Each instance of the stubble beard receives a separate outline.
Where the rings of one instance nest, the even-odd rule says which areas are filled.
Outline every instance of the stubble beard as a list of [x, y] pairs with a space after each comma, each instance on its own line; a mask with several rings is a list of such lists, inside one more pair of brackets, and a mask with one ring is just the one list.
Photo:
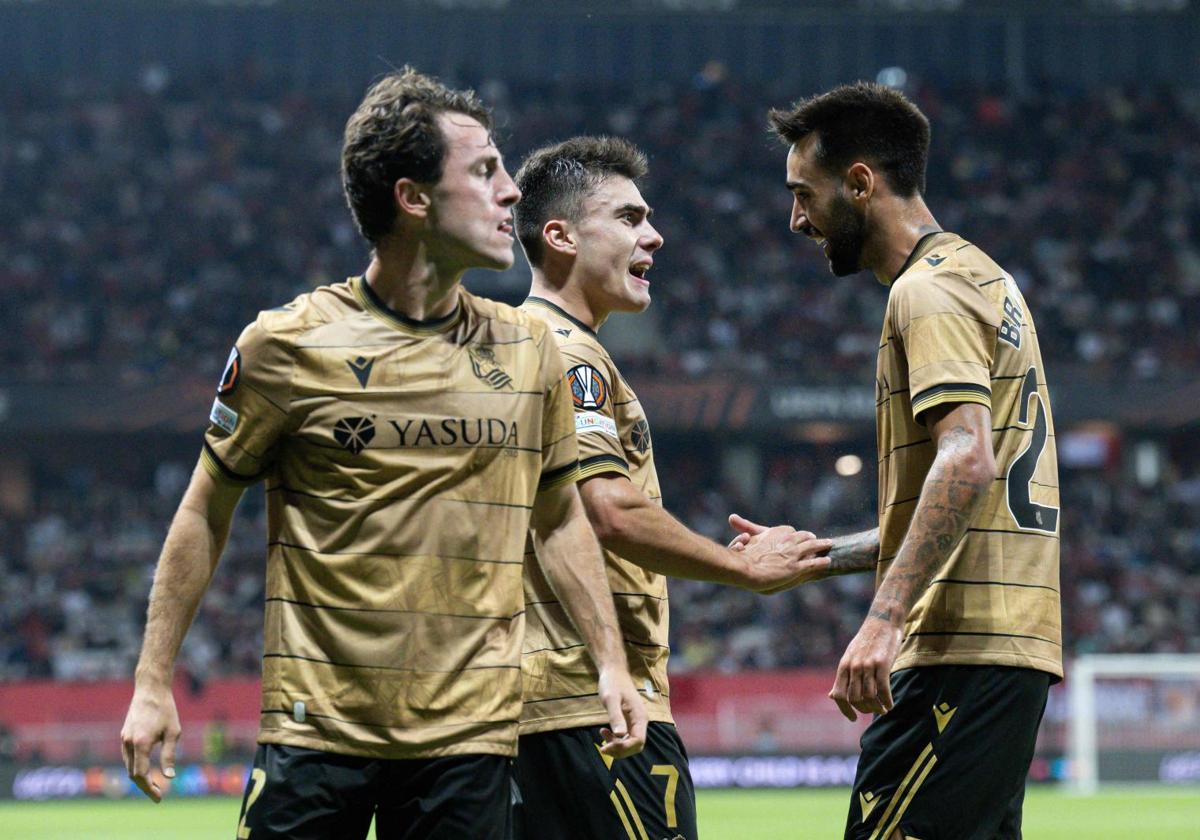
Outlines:
[[842, 196], [838, 195], [833, 201], [831, 223], [825, 231], [828, 247], [828, 258], [833, 275], [839, 277], [855, 274], [862, 270], [862, 255], [866, 238], [866, 224], [864, 215]]

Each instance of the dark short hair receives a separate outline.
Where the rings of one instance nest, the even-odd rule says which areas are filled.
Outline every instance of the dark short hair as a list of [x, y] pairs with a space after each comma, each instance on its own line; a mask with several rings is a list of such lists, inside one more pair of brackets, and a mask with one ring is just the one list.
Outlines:
[[346, 125], [342, 153], [342, 183], [347, 202], [362, 236], [376, 245], [394, 229], [397, 212], [393, 192], [396, 181], [402, 178], [435, 183], [441, 178], [447, 143], [436, 120], [442, 113], [460, 113], [475, 119], [490, 131], [492, 127], [491, 115], [473, 90], [452, 90], [437, 80], [406, 66], [375, 81]]
[[517, 236], [531, 264], [540, 265], [543, 255], [542, 228], [552, 217], [575, 221], [581, 217], [584, 199], [604, 180], [613, 176], [622, 176], [636, 182], [646, 174], [648, 168], [645, 154], [633, 144], [625, 139], [607, 136], [578, 136], [556, 144], [537, 149], [525, 158], [514, 179], [523, 196], [515, 208], [515, 224]]
[[924, 192], [930, 133], [929, 122], [923, 113], [899, 91], [876, 83], [860, 82], [838, 87], [828, 92], [795, 102], [789, 109], [771, 109], [768, 116], [771, 130], [787, 145], [795, 144], [810, 134], [818, 137], [817, 162], [828, 171], [839, 175], [857, 160], [879, 169], [897, 195], [907, 197]]

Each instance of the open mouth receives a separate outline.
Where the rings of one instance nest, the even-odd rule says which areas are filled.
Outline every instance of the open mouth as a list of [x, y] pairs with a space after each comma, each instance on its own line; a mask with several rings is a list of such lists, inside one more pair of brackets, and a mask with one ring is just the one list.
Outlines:
[[635, 278], [644, 283], [648, 283], [646, 276], [652, 265], [652, 262], [640, 262], [630, 266], [629, 273]]
[[512, 218], [504, 220], [498, 227], [498, 230], [511, 238], [513, 235], [513, 229]]

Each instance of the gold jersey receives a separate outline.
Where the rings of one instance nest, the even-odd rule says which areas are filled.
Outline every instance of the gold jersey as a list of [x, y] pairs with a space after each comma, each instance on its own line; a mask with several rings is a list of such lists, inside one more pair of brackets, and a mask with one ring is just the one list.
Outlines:
[[276, 310], [265, 311], [244, 331], [232, 352], [206, 432], [202, 463], [216, 480], [246, 484], [265, 478], [269, 520], [260, 741], [380, 758], [420, 758], [469, 753], [515, 754], [521, 695], [520, 651], [524, 635], [523, 552], [536, 492], [577, 479], [578, 469], [573, 411], [559, 352], [544, 323], [520, 311], [458, 290], [455, 311], [440, 320], [416, 322], [386, 308], [362, 277], [318, 289]]
[[[649, 425], [638, 398], [592, 330], [551, 302], [531, 296], [521, 308], [548, 323], [563, 355], [575, 413], [574, 424], [578, 440], [581, 479], [606, 473], [625, 476], [646, 496], [661, 505], [661, 493], [654, 463]], [[608, 718], [597, 694], [597, 671], [579, 635], [549, 585], [530, 548], [525, 577], [527, 624], [522, 664], [525, 702], [520, 731], [525, 734], [607, 723]], [[668, 602], [666, 578], [627, 561], [605, 549], [605, 564], [633, 681], [641, 691], [650, 720], [671, 723], [667, 670], [668, 652]]]
[[1033, 668], [1062, 677], [1061, 616], [1059, 585], [1059, 497], [1055, 440], [1045, 373], [1033, 320], [1014, 279], [979, 249], [954, 234], [942, 232], [923, 237], [890, 288], [877, 365], [877, 426], [879, 453], [880, 582], [903, 542], [936, 451], [921, 413], [941, 403], [976, 403], [990, 407], [997, 474], [981, 507], [964, 536], [907, 617], [903, 643], [893, 669], [940, 664], [984, 664]]

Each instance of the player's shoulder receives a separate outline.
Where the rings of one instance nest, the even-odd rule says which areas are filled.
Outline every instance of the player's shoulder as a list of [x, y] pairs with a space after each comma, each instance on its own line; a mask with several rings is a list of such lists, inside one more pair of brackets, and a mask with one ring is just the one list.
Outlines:
[[243, 331], [243, 340], [286, 346], [292, 344], [306, 333], [349, 314], [355, 309], [352, 279], [341, 283], [321, 286], [279, 306], [259, 312], [255, 320]]
[[1003, 270], [978, 247], [956, 235], [950, 234], [939, 238], [935, 246], [917, 257], [890, 286], [889, 307], [906, 310], [910, 315], [931, 314], [938, 312], [962, 310], [984, 316], [991, 308], [991, 302], [986, 291], [989, 281], [1005, 276]]
[[611, 366], [611, 359], [594, 331], [551, 302], [536, 298], [528, 298], [520, 308], [547, 325], [559, 349], [566, 358], [587, 361], [603, 361]]
[[475, 295], [465, 289], [460, 290], [462, 304], [476, 320], [491, 322], [493, 331], [497, 331], [530, 336], [539, 347], [548, 332], [547, 326], [529, 313], [523, 310], [500, 301]]

